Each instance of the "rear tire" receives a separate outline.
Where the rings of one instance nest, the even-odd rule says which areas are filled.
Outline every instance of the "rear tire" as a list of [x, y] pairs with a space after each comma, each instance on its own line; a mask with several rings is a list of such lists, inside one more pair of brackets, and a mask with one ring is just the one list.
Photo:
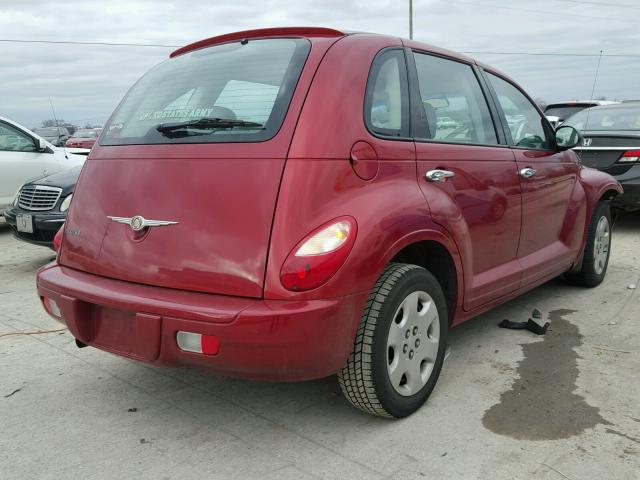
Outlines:
[[448, 326], [447, 306], [442, 289], [433, 275], [425, 269], [415, 265], [391, 263], [384, 270], [371, 293], [361, 318], [353, 349], [346, 364], [338, 374], [339, 383], [343, 393], [349, 402], [357, 408], [372, 415], [395, 418], [407, 417], [422, 406], [432, 392], [440, 373], [445, 355]]
[[565, 274], [565, 278], [569, 283], [580, 286], [589, 287], [594, 287], [600, 284], [605, 278], [609, 260], [611, 248], [611, 235], [612, 227], [610, 202], [604, 201], [600, 201], [597, 205], [590, 223], [581, 267], [577, 272], [569, 272]]

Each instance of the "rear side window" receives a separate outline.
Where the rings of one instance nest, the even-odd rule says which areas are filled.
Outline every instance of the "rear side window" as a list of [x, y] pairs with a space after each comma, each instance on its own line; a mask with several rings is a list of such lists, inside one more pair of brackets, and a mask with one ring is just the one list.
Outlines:
[[365, 102], [365, 119], [367, 126], [372, 133], [385, 136], [408, 137], [409, 129], [409, 109], [406, 64], [403, 51], [398, 49], [383, 50], [377, 55], [373, 62], [368, 81]]
[[280, 128], [310, 49], [309, 40], [281, 38], [236, 42], [208, 47], [167, 60], [150, 71], [132, 88], [112, 117], [101, 140], [102, 145], [185, 143], [235, 142], [264, 141], [274, 136]]
[[489, 108], [477, 78], [470, 65], [439, 57], [415, 52], [414, 56], [416, 65], [421, 102], [425, 112], [429, 130], [416, 133], [418, 138], [428, 139], [445, 142], [496, 145], [498, 141]]
[[514, 146], [531, 149], [547, 149], [551, 148], [551, 140], [545, 131], [543, 118], [531, 102], [520, 90], [510, 83], [497, 76], [487, 72], [490, 81], [496, 93], [500, 105], [505, 115]]

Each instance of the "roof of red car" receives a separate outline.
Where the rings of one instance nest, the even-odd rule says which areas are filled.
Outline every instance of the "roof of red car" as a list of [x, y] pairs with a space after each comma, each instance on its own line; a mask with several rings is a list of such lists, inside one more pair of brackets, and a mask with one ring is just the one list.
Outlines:
[[[340, 37], [359, 34], [368, 35], [384, 35], [366, 32], [360, 32], [320, 27], [278, 27], [272, 28], [254, 29], [230, 33], [212, 37], [195, 42], [182, 47], [174, 51], [170, 54], [170, 58], [176, 57], [185, 53], [218, 44], [245, 39], [284, 36], [325, 37]], [[401, 41], [405, 46], [426, 51], [471, 63], [475, 63], [487, 70], [497, 73], [507, 78], [506, 75], [493, 67], [477, 61], [470, 57], [456, 52], [432, 45], [412, 40], [402, 38]]]

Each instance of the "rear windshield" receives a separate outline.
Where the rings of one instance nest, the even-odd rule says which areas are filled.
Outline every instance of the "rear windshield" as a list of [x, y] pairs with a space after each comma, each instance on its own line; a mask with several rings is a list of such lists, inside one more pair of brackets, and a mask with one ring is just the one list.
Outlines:
[[640, 130], [640, 106], [635, 106], [621, 107], [618, 106], [614, 107], [596, 107], [584, 110], [574, 115], [565, 121], [564, 125], [569, 125], [579, 130], [604, 131], [619, 131]]
[[96, 138], [97, 136], [97, 132], [93, 130], [78, 130], [72, 135], [76, 138]]
[[151, 70], [131, 89], [106, 126], [100, 145], [234, 142], [248, 142], [268, 140], [276, 134], [282, 123], [310, 48], [309, 40], [281, 38], [234, 42], [197, 50], [166, 61]]
[[556, 116], [561, 119], [565, 119], [578, 112], [588, 107], [588, 105], [574, 106], [550, 106], [545, 109], [544, 114], [547, 116]]

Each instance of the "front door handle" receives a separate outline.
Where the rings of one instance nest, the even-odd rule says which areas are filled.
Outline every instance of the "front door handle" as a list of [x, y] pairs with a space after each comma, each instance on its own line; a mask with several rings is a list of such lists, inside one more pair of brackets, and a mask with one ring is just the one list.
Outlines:
[[520, 170], [520, 176], [526, 179], [528, 179], [532, 177], [536, 174], [536, 170], [530, 167], [527, 167]]
[[455, 173], [451, 171], [439, 169], [427, 171], [425, 175], [428, 181], [433, 182], [437, 182], [445, 180], [447, 178], [454, 177]]

